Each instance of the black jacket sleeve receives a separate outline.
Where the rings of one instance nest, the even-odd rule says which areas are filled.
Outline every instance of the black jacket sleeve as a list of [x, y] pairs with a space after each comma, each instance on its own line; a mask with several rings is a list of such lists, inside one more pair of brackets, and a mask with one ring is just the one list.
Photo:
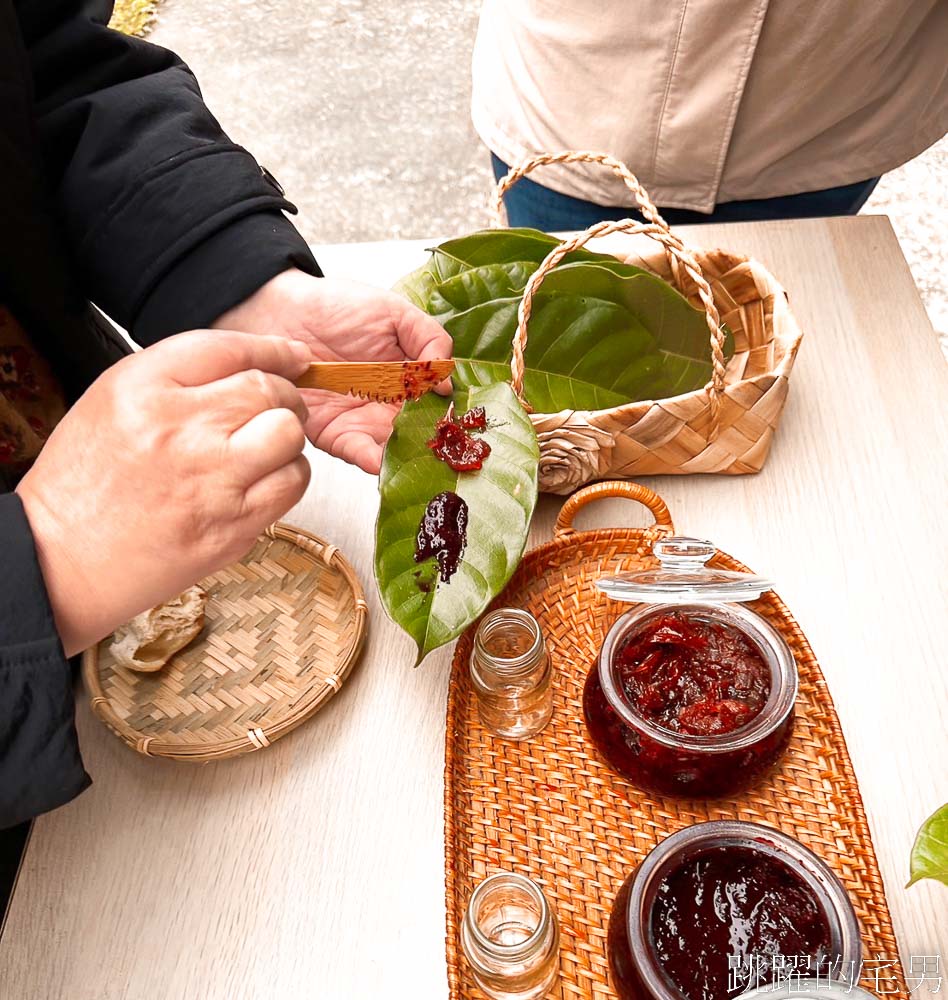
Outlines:
[[74, 720], [73, 675], [57, 633], [25, 513], [16, 493], [0, 494], [0, 690], [0, 828], [5, 828], [62, 805], [77, 795], [91, 783], [81, 763]]
[[320, 270], [300, 235], [281, 212], [296, 210], [249, 153], [229, 140], [204, 104], [196, 80], [176, 54], [108, 29], [112, 0], [17, 0], [17, 11], [32, 70], [41, 144], [50, 186], [70, 250], [88, 296], [144, 344], [184, 329], [205, 326], [282, 270], [294, 265], [318, 276]]

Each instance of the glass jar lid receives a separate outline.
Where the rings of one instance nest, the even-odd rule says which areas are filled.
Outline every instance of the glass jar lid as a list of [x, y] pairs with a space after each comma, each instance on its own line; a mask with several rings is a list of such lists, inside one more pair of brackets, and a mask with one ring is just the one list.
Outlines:
[[659, 568], [618, 574], [599, 578], [595, 586], [611, 598], [629, 603], [660, 603], [681, 604], [697, 602], [744, 602], [753, 600], [773, 587], [772, 581], [762, 576], [710, 567], [706, 565], [717, 551], [710, 541], [688, 537], [674, 536], [660, 539], [653, 544], [653, 553], [660, 562]]

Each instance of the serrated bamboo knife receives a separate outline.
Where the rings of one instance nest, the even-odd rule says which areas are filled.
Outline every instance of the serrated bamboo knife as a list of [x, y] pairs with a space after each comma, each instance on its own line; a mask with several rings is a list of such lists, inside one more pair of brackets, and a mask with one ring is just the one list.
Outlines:
[[319, 389], [341, 394], [350, 394], [365, 399], [383, 402], [398, 402], [419, 397], [449, 376], [454, 368], [454, 359], [437, 359], [424, 361], [390, 362], [313, 362], [295, 382], [297, 387]]

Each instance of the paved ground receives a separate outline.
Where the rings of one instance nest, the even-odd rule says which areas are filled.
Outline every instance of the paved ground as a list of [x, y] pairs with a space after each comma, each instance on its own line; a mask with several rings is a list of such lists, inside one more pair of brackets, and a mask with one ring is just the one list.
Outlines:
[[[176, 49], [194, 68], [209, 103], [234, 139], [248, 147], [281, 181], [300, 210], [298, 225], [312, 242], [338, 242], [459, 233], [486, 224], [486, 198], [491, 180], [487, 157], [471, 127], [468, 112], [470, 55], [480, 0], [226, 0], [165, 0], [152, 40]], [[944, 349], [948, 355], [948, 246], [943, 233], [948, 216], [948, 140], [883, 179], [864, 211], [890, 214]]]

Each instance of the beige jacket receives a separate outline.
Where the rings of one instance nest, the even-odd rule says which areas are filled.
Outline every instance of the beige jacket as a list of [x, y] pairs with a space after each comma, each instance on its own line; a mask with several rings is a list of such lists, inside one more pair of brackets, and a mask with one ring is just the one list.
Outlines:
[[[610, 152], [631, 166], [659, 205], [710, 212], [716, 203], [792, 194], [856, 182], [887, 171], [917, 155], [948, 131], [948, 0], [485, 0], [474, 52], [472, 113], [474, 125], [486, 145], [509, 164], [532, 152], [579, 148]], [[534, 179], [564, 193], [603, 204], [628, 204], [621, 182], [603, 176], [600, 168], [580, 165], [540, 168]]]

